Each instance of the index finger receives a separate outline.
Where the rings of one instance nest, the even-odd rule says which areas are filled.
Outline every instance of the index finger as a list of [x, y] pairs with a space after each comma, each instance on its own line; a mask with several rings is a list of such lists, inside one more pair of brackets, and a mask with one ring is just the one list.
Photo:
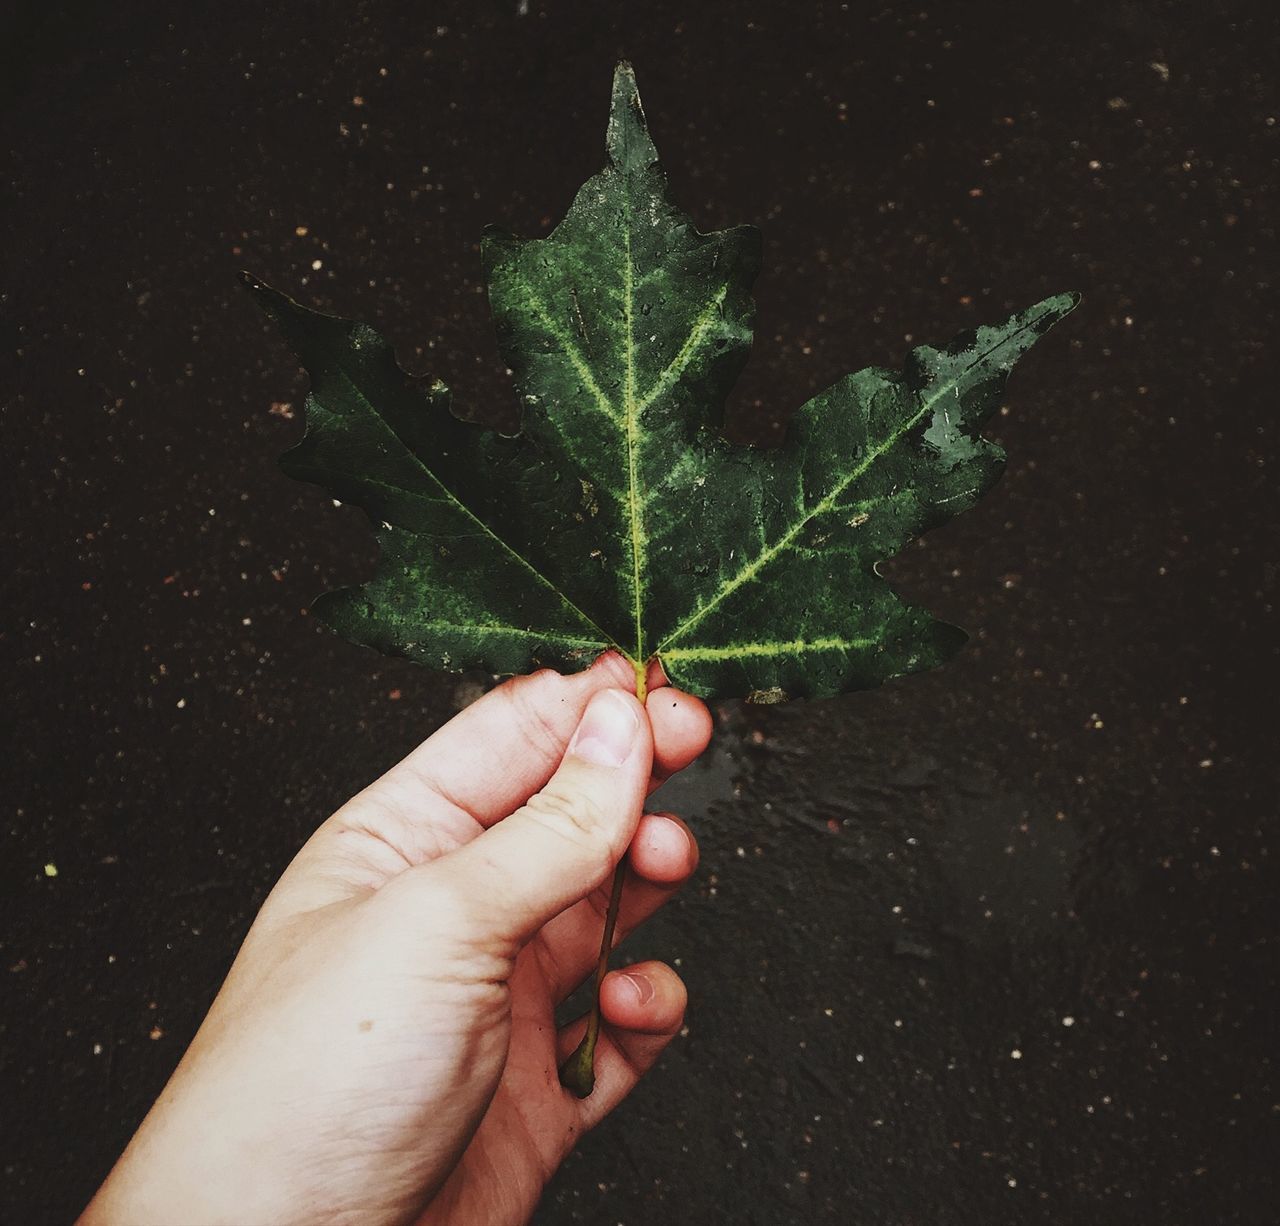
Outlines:
[[[486, 827], [511, 813], [545, 785], [557, 767], [592, 695], [609, 687], [635, 691], [634, 667], [616, 652], [606, 652], [586, 671], [566, 676], [547, 669], [504, 682], [453, 718], [368, 789], [369, 799], [376, 799], [379, 791], [394, 793], [402, 804], [406, 784], [423, 790], [459, 814], [464, 814]], [[683, 766], [705, 746], [705, 737], [695, 746], [684, 747], [690, 720], [676, 717], [658, 721], [654, 733], [662, 742], [658, 763]], [[668, 685], [659, 665], [653, 664], [647, 684], [652, 689]]]

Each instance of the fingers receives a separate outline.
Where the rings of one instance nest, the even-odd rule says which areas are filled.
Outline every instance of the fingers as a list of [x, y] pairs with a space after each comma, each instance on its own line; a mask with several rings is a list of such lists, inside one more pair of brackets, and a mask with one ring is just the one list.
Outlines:
[[681, 819], [670, 813], [653, 813], [642, 818], [629, 849], [629, 865], [638, 889], [651, 884], [660, 888], [664, 898], [685, 881], [696, 869], [699, 855], [696, 840], [691, 830]]
[[[386, 799], [395, 811], [419, 810], [432, 820], [464, 818], [488, 826], [504, 817], [544, 786], [557, 766], [589, 700], [597, 693], [609, 688], [635, 692], [634, 668], [616, 652], [606, 652], [585, 672], [564, 676], [549, 670], [511, 679], [493, 690], [451, 720], [366, 791], [365, 800]], [[656, 663], [651, 666], [649, 695], [661, 722], [659, 760], [660, 779], [692, 760], [705, 745], [698, 709], [706, 710], [698, 699], [682, 694], [663, 710], [657, 694], [673, 694]], [[709, 736], [710, 714], [705, 716]]]
[[615, 652], [607, 652], [584, 672], [565, 676], [548, 669], [508, 680], [459, 713], [372, 786], [396, 794], [402, 805], [406, 783], [429, 798], [435, 796], [485, 826], [506, 816], [541, 788], [552, 775], [592, 696], [606, 688], [633, 690], [635, 678], [631, 665]]
[[[650, 960], [609, 973], [601, 985], [600, 1001], [604, 1023], [595, 1058], [596, 1081], [592, 1094], [580, 1103], [582, 1127], [592, 1128], [619, 1104], [649, 1069], [682, 1026], [688, 996], [681, 978], [663, 963]], [[576, 1048], [585, 1027], [584, 1018], [564, 1027], [558, 1036], [558, 1061], [562, 1061]]]
[[705, 703], [693, 696], [668, 686], [649, 690], [645, 705], [653, 731], [654, 741], [654, 775], [659, 782], [685, 768], [706, 749], [713, 731], [712, 717]]
[[636, 829], [652, 766], [652, 743], [649, 722], [634, 695], [608, 687], [592, 697], [555, 773], [522, 807], [467, 844], [414, 872], [423, 880], [443, 881], [472, 913], [477, 935], [502, 944], [522, 945], [549, 920], [602, 884], [623, 854]]
[[[551, 777], [590, 699], [604, 690], [632, 692], [635, 671], [617, 652], [606, 652], [585, 672], [565, 677], [548, 670], [509, 681], [470, 706], [324, 823], [296, 858], [272, 895], [271, 909], [285, 914], [317, 907], [379, 887], [408, 868], [432, 861], [466, 844], [540, 790]], [[711, 717], [702, 701], [670, 687], [656, 662], [650, 670], [646, 709], [653, 732], [653, 763], [647, 787], [650, 791], [705, 750], [711, 730]]]
[[[685, 823], [670, 813], [648, 814], [641, 819], [629, 850], [627, 875], [619, 910], [615, 942], [620, 942], [671, 898], [697, 868], [698, 850], [695, 838]], [[539, 934], [536, 945], [553, 1000], [562, 1001], [586, 979], [596, 965], [609, 894], [607, 882], [583, 900], [549, 921]]]

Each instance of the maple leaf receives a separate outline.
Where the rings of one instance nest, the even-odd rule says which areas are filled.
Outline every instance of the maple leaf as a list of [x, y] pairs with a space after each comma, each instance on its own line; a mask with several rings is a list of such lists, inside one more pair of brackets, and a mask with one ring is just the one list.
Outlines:
[[[1001, 324], [966, 333], [944, 348], [918, 347], [898, 373], [871, 367], [840, 380], [799, 408], [780, 449], [731, 445], [720, 433], [723, 402], [747, 358], [754, 309], [748, 292], [761, 262], [758, 233], [748, 226], [702, 235], [669, 200], [629, 64], [615, 71], [605, 169], [582, 186], [564, 220], [543, 240], [486, 232], [482, 252], [499, 340], [521, 400], [522, 429], [509, 438], [457, 418], [444, 385], [411, 379], [397, 366], [391, 346], [373, 328], [307, 310], [251, 277], [245, 278], [307, 368], [306, 435], [281, 461], [287, 473], [362, 507], [379, 526], [380, 560], [369, 582], [320, 597], [315, 611], [349, 639], [442, 668], [516, 674], [540, 665], [575, 671], [612, 647], [634, 664], [638, 697], [655, 658], [673, 684], [706, 698], [744, 696], [759, 701], [833, 694], [938, 665], [964, 642], [965, 633], [900, 600], [875, 569], [920, 533], [970, 507], [999, 478], [1004, 454], [981, 435], [1018, 357], [1077, 303], [1076, 295], [1056, 295]], [[626, 859], [615, 872], [595, 980], [597, 995], [582, 1042], [561, 1068], [562, 1082], [581, 1096], [591, 1093], [599, 1026], [598, 989], [608, 964]]]
[[347, 638], [439, 668], [509, 674], [544, 666], [576, 671], [611, 646], [633, 661], [641, 690], [647, 663], [656, 657], [673, 683], [704, 698], [826, 696], [935, 666], [959, 648], [965, 633], [902, 601], [875, 569], [914, 537], [970, 507], [999, 477], [1005, 456], [979, 432], [996, 408], [1015, 360], [1078, 301], [1074, 294], [1054, 296], [998, 325], [976, 328], [944, 348], [918, 347], [898, 372], [870, 367], [840, 380], [799, 408], [779, 449], [731, 445], [720, 434], [723, 401], [746, 360], [754, 311], [748, 292], [759, 268], [759, 233], [748, 226], [702, 235], [670, 201], [629, 64], [616, 70], [607, 135], [608, 165], [581, 188], [563, 221], [543, 240], [522, 240], [489, 229], [481, 247], [499, 339], [522, 404], [521, 434], [507, 438], [453, 416], [446, 387], [406, 377], [385, 340], [369, 327], [309, 311], [251, 278], [246, 278], [310, 373], [306, 436], [281, 462], [287, 472], [362, 507], [379, 526], [380, 562], [368, 583], [320, 597], [315, 612]]

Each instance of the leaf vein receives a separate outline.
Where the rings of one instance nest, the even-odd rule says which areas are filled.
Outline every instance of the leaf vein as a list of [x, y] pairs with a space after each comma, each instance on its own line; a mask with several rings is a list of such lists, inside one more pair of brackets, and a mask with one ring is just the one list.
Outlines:
[[677, 380], [687, 367], [708, 333], [712, 322], [724, 302], [728, 289], [727, 283], [719, 289], [704, 306], [680, 350], [639, 401], [636, 412], [642, 413]]
[[564, 608], [578, 618], [581, 623], [601, 636], [601, 646], [621, 647], [599, 625], [565, 595], [563, 591], [548, 579], [524, 556], [506, 541], [459, 499], [400, 436], [389, 421], [379, 412], [365, 394], [355, 378], [339, 358], [336, 367], [355, 395], [373, 417], [382, 422], [388, 431], [414, 463], [441, 489], [450, 504], [479, 526], [485, 535], [492, 539], [533, 575], [536, 580], [554, 594]]
[[847, 651], [858, 650], [876, 646], [878, 641], [873, 638], [859, 638], [849, 639], [833, 636], [817, 638], [729, 644], [717, 647], [699, 647], [673, 648], [663, 652], [664, 658], [670, 661], [719, 661], [750, 657], [789, 656], [814, 652]]
[[502, 623], [472, 623], [433, 619], [425, 621], [413, 621], [414, 628], [434, 630], [451, 630], [467, 633], [473, 633], [481, 636], [507, 634], [521, 637], [534, 636], [542, 640], [568, 645], [587, 647], [600, 647], [599, 641], [594, 638], [584, 638], [532, 627], [510, 625]]
[[624, 348], [625, 370], [624, 398], [625, 416], [625, 440], [628, 471], [627, 507], [631, 538], [633, 611], [636, 646], [634, 660], [645, 661], [643, 623], [643, 578], [647, 540], [642, 518], [644, 502], [639, 489], [638, 456], [640, 441], [639, 418], [642, 406], [637, 403], [635, 391], [634, 300], [634, 266], [631, 242], [631, 219], [628, 207], [624, 237], [625, 260], [624, 269]]
[[1023, 324], [1018, 330], [1003, 337], [971, 362], [964, 370], [937, 389], [922, 401], [921, 407], [875, 448], [817, 504], [774, 543], [747, 563], [708, 600], [697, 608], [664, 638], [657, 649], [658, 653], [669, 652], [668, 645], [677, 641], [703, 621], [706, 616], [736, 590], [755, 576], [792, 543], [806, 525], [835, 506], [844, 491], [908, 433], [946, 396], [954, 392], [958, 395], [960, 378], [982, 364], [991, 354], [1015, 341], [1018, 337], [1038, 324], [1041, 317], [1037, 316]]
[[547, 331], [557, 341], [563, 352], [582, 380], [597, 409], [617, 426], [621, 424], [619, 413], [610, 399], [601, 388], [588, 362], [569, 334], [559, 325], [537, 293], [522, 279], [520, 285], [525, 294], [527, 300]]

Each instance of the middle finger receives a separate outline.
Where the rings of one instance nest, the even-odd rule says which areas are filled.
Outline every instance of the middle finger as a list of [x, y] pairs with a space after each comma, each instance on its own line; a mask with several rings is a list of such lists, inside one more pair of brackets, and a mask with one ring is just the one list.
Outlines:
[[[643, 815], [628, 853], [628, 865], [614, 938], [615, 946], [667, 901], [697, 868], [698, 846], [692, 833], [684, 822], [668, 812]], [[612, 883], [608, 882], [548, 922], [535, 940], [553, 1000], [558, 1003], [570, 995], [595, 970], [603, 928]]]

